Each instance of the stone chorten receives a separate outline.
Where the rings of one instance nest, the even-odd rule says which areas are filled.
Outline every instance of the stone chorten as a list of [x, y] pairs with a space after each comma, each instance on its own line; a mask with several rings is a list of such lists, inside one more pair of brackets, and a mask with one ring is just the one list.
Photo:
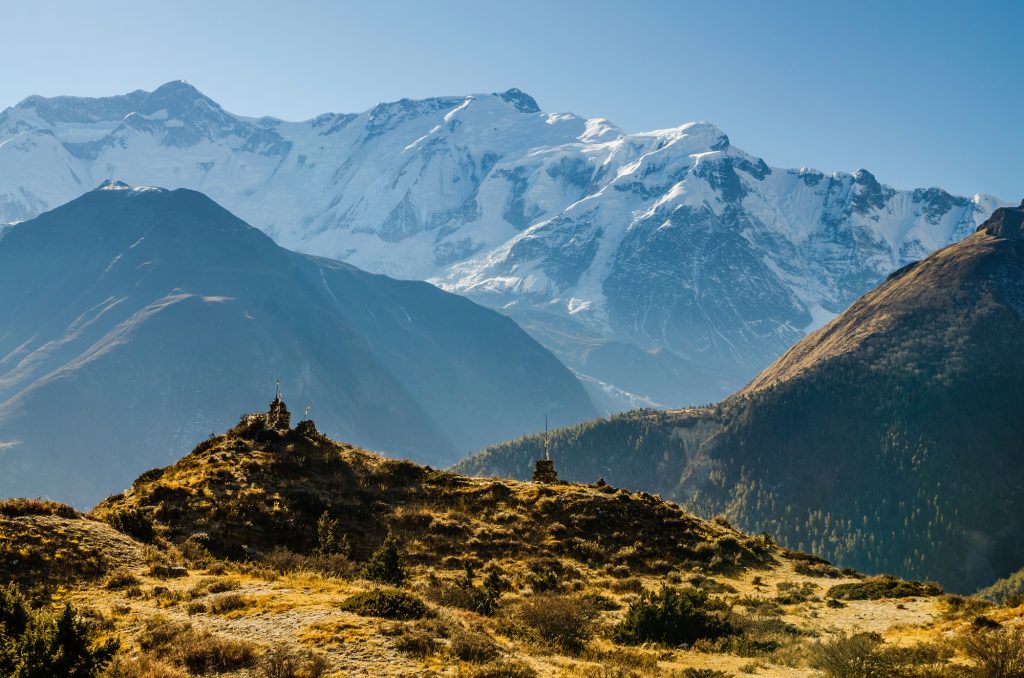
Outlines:
[[275, 399], [271, 402], [267, 416], [267, 423], [269, 427], [276, 430], [285, 431], [290, 430], [290, 413], [283, 399], [278, 382]]
[[532, 478], [533, 482], [547, 484], [557, 484], [559, 481], [553, 462], [550, 457], [548, 442], [548, 434], [547, 417], [545, 420], [545, 432], [543, 442], [543, 458], [537, 461], [535, 469]]

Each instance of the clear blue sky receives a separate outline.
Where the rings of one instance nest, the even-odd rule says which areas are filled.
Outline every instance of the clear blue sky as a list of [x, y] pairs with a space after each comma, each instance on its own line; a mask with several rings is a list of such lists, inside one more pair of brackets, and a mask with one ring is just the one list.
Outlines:
[[337, 2], [195, 1], [102, 3], [0, 0], [4, 64], [0, 87], [0, 105], [10, 105], [31, 94], [103, 95], [152, 88], [171, 79], [186, 79], [234, 113], [304, 119], [325, 111], [354, 112], [387, 100], [521, 88], [534, 96], [543, 109], [605, 117], [634, 132], [700, 119], [715, 122], [729, 134], [733, 143], [781, 167], [811, 166], [827, 171], [866, 168], [896, 187], [940, 186], [959, 193], [990, 192], [1010, 201], [1024, 198], [1024, 1], [977, 2], [875, 1], [756, 2], [616, 0]]

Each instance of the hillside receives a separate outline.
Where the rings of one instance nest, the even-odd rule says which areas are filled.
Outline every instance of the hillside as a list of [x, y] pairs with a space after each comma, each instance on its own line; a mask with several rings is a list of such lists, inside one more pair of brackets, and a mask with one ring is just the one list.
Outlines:
[[[1024, 650], [1013, 626], [1023, 610], [945, 595], [935, 585], [863, 577], [809, 556], [781, 549], [768, 536], [748, 537], [722, 520], [704, 521], [657, 497], [597, 484], [590, 486], [476, 479], [389, 459], [326, 438], [307, 420], [292, 428], [276, 418], [277, 402], [267, 414], [247, 415], [232, 431], [210, 438], [173, 466], [144, 473], [127, 492], [108, 498], [86, 517], [62, 506], [25, 500], [0, 501], [0, 583], [9, 582], [26, 558], [53, 563], [75, 551], [90, 568], [40, 568], [18, 582], [34, 602], [73, 603], [98, 633], [121, 642], [111, 677], [234, 675], [348, 676], [377, 674], [444, 676], [683, 676], [820, 676], [837, 651], [915, 676], [985, 675], [986, 665], [964, 640], [980, 637]], [[987, 630], [970, 621], [983, 611], [992, 627], [1005, 622], [1007, 629]], [[107, 523], [143, 542], [112, 531]]]
[[83, 506], [127, 486], [140, 471], [165, 463], [259, 402], [253, 395], [272, 393], [277, 379], [300, 409], [311, 405], [325, 431], [378, 450], [398, 452], [435, 465], [451, 463], [467, 451], [536, 427], [547, 412], [564, 424], [596, 415], [583, 387], [557, 359], [504, 316], [421, 282], [397, 281], [334, 261], [289, 252], [200, 193], [182, 189], [172, 191], [110, 182], [58, 208], [4, 231], [0, 250], [0, 495], [51, 496]]
[[733, 146], [724, 130], [704, 122], [629, 134], [607, 120], [547, 111], [521, 90], [382, 103], [362, 113], [327, 113], [300, 123], [234, 115], [186, 82], [170, 82], [156, 89], [106, 97], [30, 97], [0, 113], [0, 222], [29, 219], [108, 179], [203, 191], [287, 248], [346, 261], [370, 272], [430, 281], [511, 316], [583, 378], [591, 393], [608, 412], [650, 403], [674, 408], [719, 400], [741, 387], [806, 333], [821, 326], [896, 269], [968, 234], [1000, 204], [992, 196], [957, 197], [935, 187], [896, 191], [865, 170], [828, 174], [810, 169], [783, 169]]
[[[972, 591], [1018, 569], [1024, 558], [1021, 520], [1024, 510], [1020, 456], [1024, 427], [1024, 273], [1024, 206], [1000, 209], [971, 236], [897, 272], [828, 325], [799, 342], [742, 391], [712, 408], [675, 412], [637, 412], [556, 432], [552, 437], [552, 456], [566, 477], [588, 481], [601, 473], [610, 483], [662, 493], [701, 515], [726, 514], [747, 530], [777, 535], [781, 542], [867, 572], [893, 572], [902, 576], [937, 579], [952, 590]], [[456, 466], [460, 472], [525, 478], [541, 440], [532, 437], [496, 446]]]

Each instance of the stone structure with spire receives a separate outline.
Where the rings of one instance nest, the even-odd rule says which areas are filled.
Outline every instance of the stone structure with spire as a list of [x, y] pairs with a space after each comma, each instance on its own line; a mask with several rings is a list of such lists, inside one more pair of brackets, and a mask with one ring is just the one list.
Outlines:
[[543, 441], [543, 458], [537, 461], [535, 469], [532, 478], [533, 482], [545, 484], [557, 484], [559, 481], [553, 462], [550, 457], [549, 450], [549, 443], [548, 424], [547, 417], [545, 417], [545, 431]]
[[278, 380], [276, 386], [275, 400], [271, 402], [267, 417], [267, 425], [274, 430], [286, 431], [290, 429], [290, 413], [284, 402], [280, 387], [280, 380]]

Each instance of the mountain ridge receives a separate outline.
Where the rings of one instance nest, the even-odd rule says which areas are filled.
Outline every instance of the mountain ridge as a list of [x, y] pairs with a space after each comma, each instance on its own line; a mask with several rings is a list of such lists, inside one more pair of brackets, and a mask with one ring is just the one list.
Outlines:
[[1000, 202], [990, 196], [956, 197], [936, 188], [897, 192], [863, 169], [849, 174], [775, 168], [733, 146], [723, 131], [705, 122], [652, 132], [628, 134], [603, 119], [546, 113], [522, 91], [382, 103], [359, 114], [325, 114], [300, 123], [232, 115], [190, 86], [171, 82], [157, 90], [98, 100], [30, 98], [0, 114], [0, 222], [24, 219], [116, 174], [132, 183], [189, 187], [207, 192], [285, 246], [402, 278], [427, 280], [512, 316], [589, 384], [589, 393], [611, 412], [632, 401], [675, 406], [714, 401], [739, 388], [810, 329], [815, 329], [897, 268], [970, 233]]
[[122, 486], [141, 470], [165, 459], [177, 445], [194, 443], [247, 402], [243, 391], [269, 390], [276, 379], [319, 412], [326, 429], [384, 450], [400, 450], [439, 465], [499, 433], [532, 428], [548, 409], [563, 422], [595, 413], [581, 385], [557, 360], [506, 317], [424, 283], [394, 280], [338, 262], [287, 251], [203, 194], [186, 189], [167, 190], [109, 182], [73, 201], [4, 232], [0, 255], [0, 436], [6, 492], [60, 496], [80, 504]]

